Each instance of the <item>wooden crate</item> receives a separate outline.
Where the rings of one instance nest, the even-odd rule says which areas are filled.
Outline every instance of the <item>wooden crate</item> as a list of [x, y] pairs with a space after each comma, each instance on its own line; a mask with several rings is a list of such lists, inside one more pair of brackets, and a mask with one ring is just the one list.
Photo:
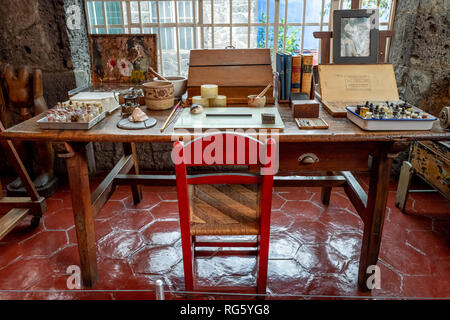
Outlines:
[[[187, 89], [189, 102], [191, 102], [192, 97], [201, 95], [200, 86], [204, 84], [215, 84], [219, 86], [219, 94], [227, 96], [227, 104], [247, 104], [247, 96], [253, 94], [259, 94], [269, 83], [273, 81], [273, 73], [271, 63], [270, 49], [198, 49], [190, 51], [189, 71]], [[266, 104], [274, 104], [273, 89], [273, 85], [266, 93]]]
[[398, 91], [393, 66], [392, 64], [377, 64], [351, 65], [332, 64], [328, 65], [319, 65], [318, 68], [321, 101], [325, 109], [334, 117], [347, 117], [346, 106], [358, 104], [362, 104], [366, 101], [376, 102], [395, 101], [399, 101]]
[[450, 171], [450, 143], [445, 141], [426, 141], [424, 142], [414, 142], [411, 149], [409, 161], [414, 169], [416, 174], [418, 175], [437, 190], [448, 199], [450, 200], [450, 179], [449, 175]]

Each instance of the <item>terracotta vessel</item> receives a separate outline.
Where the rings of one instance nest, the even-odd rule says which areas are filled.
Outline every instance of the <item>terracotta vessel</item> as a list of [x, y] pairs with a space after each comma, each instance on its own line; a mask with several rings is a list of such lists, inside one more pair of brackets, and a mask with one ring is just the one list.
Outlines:
[[171, 82], [157, 81], [159, 82], [154, 81], [154, 82], [143, 83], [145, 101], [147, 109], [152, 110], [164, 110], [173, 107], [174, 103], [174, 87]]

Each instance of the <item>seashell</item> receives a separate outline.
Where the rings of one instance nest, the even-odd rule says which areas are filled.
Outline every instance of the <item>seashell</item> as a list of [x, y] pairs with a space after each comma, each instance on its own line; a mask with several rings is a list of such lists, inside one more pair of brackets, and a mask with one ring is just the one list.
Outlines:
[[192, 106], [190, 108], [190, 112], [193, 114], [198, 114], [202, 113], [204, 109], [203, 108], [200, 104], [192, 104]]
[[131, 116], [129, 116], [128, 120], [132, 122], [142, 122], [148, 120], [148, 116], [138, 107], [136, 107], [132, 113]]

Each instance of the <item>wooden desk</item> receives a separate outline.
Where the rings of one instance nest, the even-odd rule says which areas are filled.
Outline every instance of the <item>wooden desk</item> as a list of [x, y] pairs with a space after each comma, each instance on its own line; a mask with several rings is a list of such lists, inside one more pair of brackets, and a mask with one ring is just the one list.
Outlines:
[[[364, 232], [360, 260], [358, 282], [361, 289], [368, 290], [366, 282], [371, 274], [367, 274], [367, 267], [377, 263], [385, 212], [392, 159], [399, 150], [406, 147], [406, 142], [418, 140], [449, 140], [450, 134], [439, 128], [437, 122], [431, 131], [365, 132], [344, 118], [336, 119], [321, 110], [321, 116], [329, 125], [329, 130], [299, 130], [292, 118], [288, 105], [280, 105], [279, 110], [285, 124], [285, 129], [279, 136], [280, 174], [286, 174], [291, 176], [276, 176], [275, 185], [282, 186], [322, 186], [322, 202], [329, 203], [331, 187], [342, 186], [364, 222]], [[174, 176], [161, 176], [139, 175], [136, 158], [135, 143], [156, 142], [172, 142], [173, 123], [161, 134], [160, 129], [170, 111], [149, 112], [149, 114], [158, 120], [157, 126], [149, 129], [134, 131], [119, 130], [116, 125], [120, 118], [120, 111], [116, 112], [88, 131], [44, 131], [39, 129], [36, 122], [42, 115], [17, 125], [0, 134], [2, 139], [65, 142], [67, 152], [61, 156], [66, 158], [81, 265], [84, 286], [92, 286], [97, 278], [96, 245], [94, 231], [94, 218], [119, 184], [131, 184], [134, 202], [138, 203], [142, 197], [139, 185], [175, 185]], [[90, 141], [101, 142], [123, 142], [125, 154], [93, 193], [90, 189], [85, 146]], [[368, 170], [368, 155], [373, 156], [368, 194], [364, 191], [350, 172], [357, 170]], [[311, 152], [320, 160], [312, 164], [304, 164], [298, 160], [300, 156]], [[292, 176], [310, 172], [321, 172], [322, 176]], [[136, 175], [127, 174], [134, 167]]]

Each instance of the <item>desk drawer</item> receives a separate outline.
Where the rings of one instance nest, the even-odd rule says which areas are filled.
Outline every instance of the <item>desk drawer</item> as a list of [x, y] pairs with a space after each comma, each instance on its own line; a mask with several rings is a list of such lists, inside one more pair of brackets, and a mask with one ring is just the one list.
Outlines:
[[308, 171], [343, 171], [368, 170], [368, 157], [375, 149], [375, 145], [371, 143], [281, 143], [279, 153], [279, 172]]

